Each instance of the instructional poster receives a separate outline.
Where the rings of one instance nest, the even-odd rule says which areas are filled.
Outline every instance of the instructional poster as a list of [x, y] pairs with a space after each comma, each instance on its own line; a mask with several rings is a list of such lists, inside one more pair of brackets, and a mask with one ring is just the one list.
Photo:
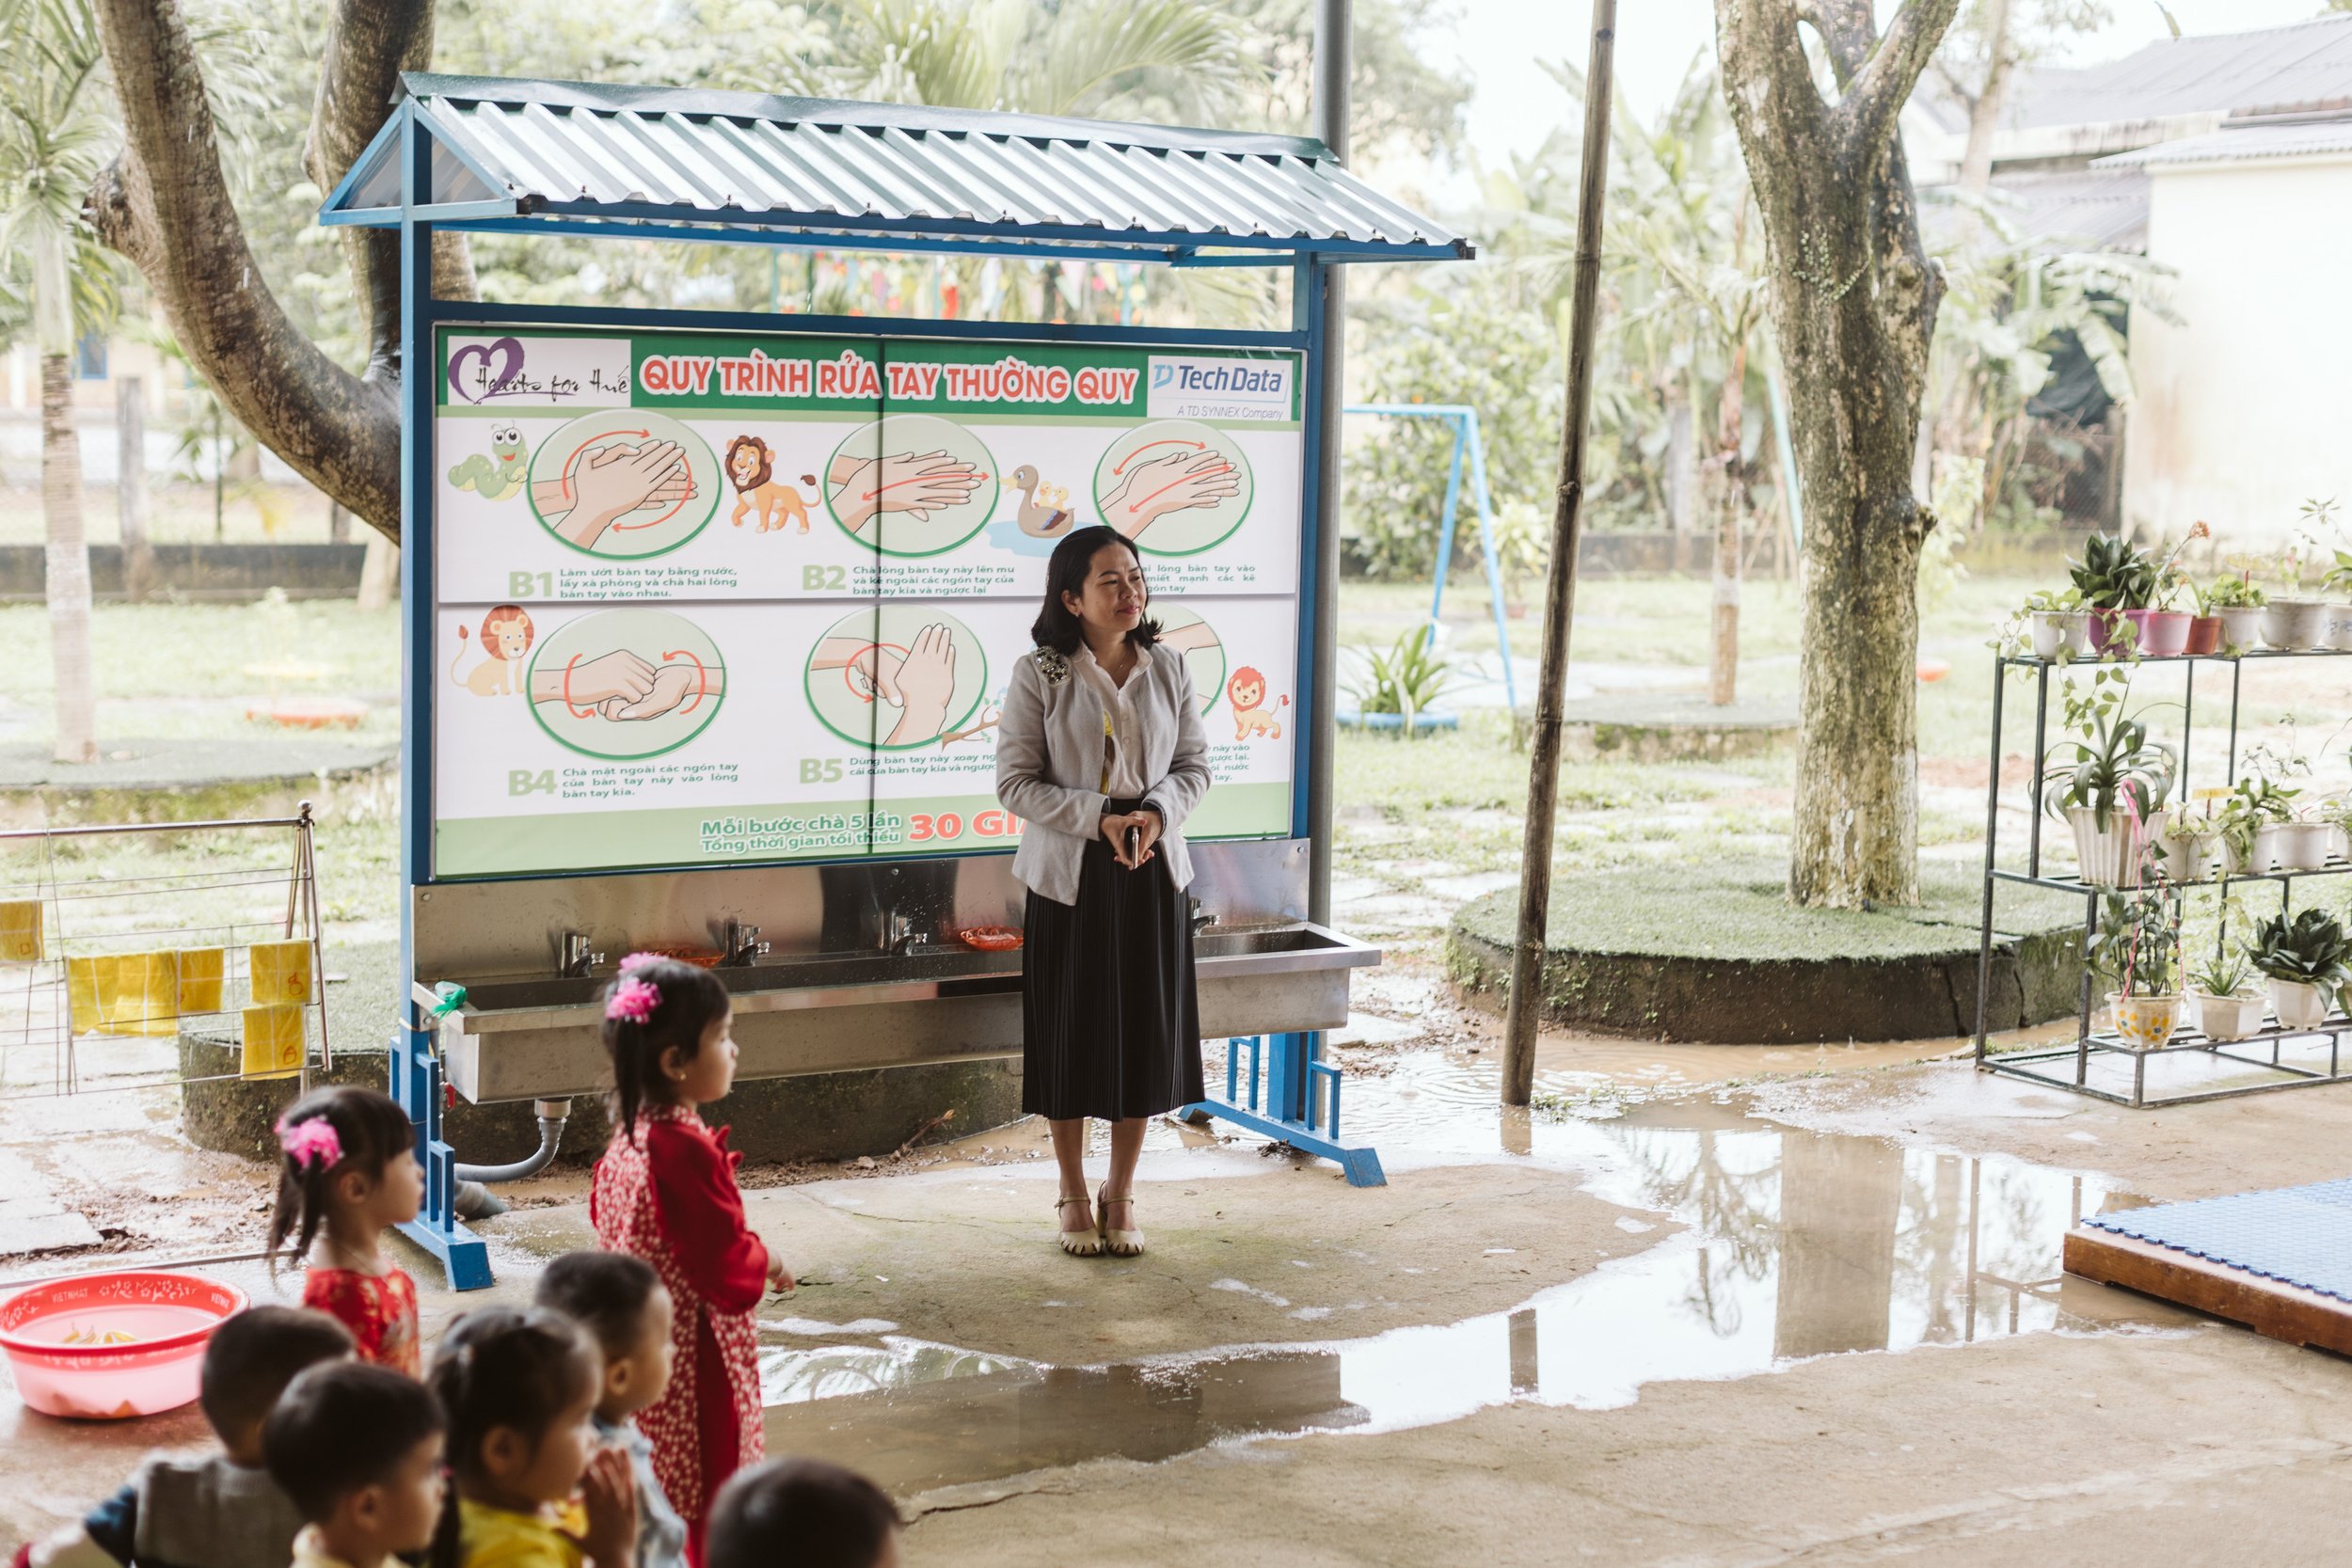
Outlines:
[[995, 727], [1014, 661], [1026, 654], [1053, 546], [1075, 529], [1106, 522], [1136, 542], [1168, 649], [1187, 661], [1210, 738], [1214, 785], [1185, 828], [1194, 838], [1279, 836], [1290, 832], [1301, 492], [1301, 370], [1296, 354], [798, 336], [478, 327], [440, 330], [435, 451], [435, 874], [443, 879], [621, 867], [834, 860], [1009, 847], [1022, 828], [993, 800]]

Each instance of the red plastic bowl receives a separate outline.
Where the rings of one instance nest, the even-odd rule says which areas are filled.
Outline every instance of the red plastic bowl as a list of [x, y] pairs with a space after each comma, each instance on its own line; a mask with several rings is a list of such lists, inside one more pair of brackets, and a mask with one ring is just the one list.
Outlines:
[[[232, 1286], [185, 1274], [141, 1271], [87, 1275], [28, 1286], [0, 1303], [0, 1344], [24, 1404], [53, 1417], [108, 1419], [152, 1415], [183, 1406], [198, 1398], [201, 1359], [208, 1338], [220, 1323], [249, 1305], [246, 1292]], [[128, 1340], [103, 1343], [108, 1335], [128, 1335]], [[73, 1335], [97, 1341], [68, 1344]]]

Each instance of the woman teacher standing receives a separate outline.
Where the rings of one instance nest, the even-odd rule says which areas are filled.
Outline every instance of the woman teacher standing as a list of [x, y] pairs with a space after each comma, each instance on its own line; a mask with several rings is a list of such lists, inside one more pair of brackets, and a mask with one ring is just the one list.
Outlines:
[[[1192, 934], [1184, 893], [1192, 873], [1181, 826], [1210, 785], [1205, 731], [1184, 657], [1161, 644], [1139, 557], [1124, 536], [1103, 526], [1075, 531], [1054, 548], [1033, 652], [1016, 662], [999, 724], [997, 798], [1025, 823], [1012, 872], [1026, 888], [1024, 989], [1024, 1111], [1046, 1117], [1061, 1178], [1057, 1219], [1061, 1248], [1078, 1256], [1139, 1254], [1145, 1245], [1133, 1211], [1132, 1181], [1148, 1117], [1203, 1098]], [[1112, 1122], [1108, 1180], [1090, 1200], [1083, 1164], [1088, 1117]]]

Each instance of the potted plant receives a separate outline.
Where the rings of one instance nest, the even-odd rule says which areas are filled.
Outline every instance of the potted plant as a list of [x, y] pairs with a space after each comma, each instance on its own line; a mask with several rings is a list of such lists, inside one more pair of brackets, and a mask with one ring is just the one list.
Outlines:
[[2352, 940], [2334, 917], [2319, 908], [2306, 908], [2290, 920], [2283, 911], [2258, 926], [2247, 952], [2250, 964], [2267, 979], [2273, 1013], [2283, 1029], [2311, 1029], [2324, 1022], [2338, 989], [2352, 975]]
[[2224, 875], [2267, 872], [2275, 864], [2278, 827], [2295, 814], [2292, 802], [2299, 791], [2282, 787], [2262, 774], [2241, 779], [2232, 790], [2217, 818]]
[[2120, 667], [2111, 685], [2105, 670], [2095, 675], [2090, 695], [2079, 695], [2070, 684], [2065, 698], [2065, 727], [2074, 737], [2052, 748], [2053, 757], [2071, 750], [2072, 759], [2055, 763], [2044, 774], [2044, 784], [2060, 786], [2046, 793], [2046, 809], [2069, 821], [2074, 832], [2082, 880], [2095, 886], [2137, 885], [2143, 825], [2164, 805], [2175, 775], [2176, 762], [2170, 747], [2149, 741], [2145, 721], [2121, 712], [2125, 689]]
[[2136, 638], [2137, 630], [2124, 632], [2125, 611], [2146, 610], [2157, 588], [2154, 562], [2122, 536], [2094, 534], [2086, 541], [2083, 560], [2070, 563], [2070, 577], [2089, 613], [2090, 644], [2093, 653], [2122, 652], [2128, 639]]
[[2322, 578], [2322, 591], [2330, 600], [2326, 607], [2328, 619], [2327, 645], [2340, 650], [2352, 649], [2352, 552], [2338, 549], [2333, 551], [2334, 561]]
[[2159, 891], [2109, 895], [2098, 927], [2090, 944], [2091, 970], [2113, 987], [2105, 997], [2118, 1039], [2133, 1050], [2149, 1051], [2166, 1044], [2177, 1026], [2181, 1013], [2179, 939], [2169, 898]]
[[[2271, 647], [2282, 650], [2329, 647], [2331, 611], [2324, 600], [2300, 597], [2305, 557], [2300, 546], [2291, 546], [2278, 556], [2276, 568], [2286, 596], [2268, 598], [2263, 624], [2263, 638]], [[2332, 500], [2306, 500], [2301, 508], [2302, 532], [2307, 541], [2330, 524], [2335, 504]]]
[[[2218, 636], [2215, 651], [2231, 657], [2259, 645], [2265, 596], [2263, 589], [2252, 581], [2250, 573], [2243, 570], [2217, 578], [2200, 596], [2200, 614], [2217, 623]], [[2192, 626], [2191, 644], [2194, 652], [2197, 633]]]
[[2156, 839], [2159, 869], [2167, 879], [2176, 882], [2198, 882], [2207, 879], [2218, 836], [2218, 829], [2211, 818], [2186, 816], [2176, 811], [2167, 815]]
[[2316, 805], [2297, 812], [2278, 825], [2274, 847], [2280, 868], [2292, 871], [2314, 871], [2324, 868], [2330, 855], [2337, 832], [2336, 823]]
[[2021, 609], [2029, 625], [2034, 657], [2045, 659], [2058, 659], [2088, 651], [2090, 616], [2085, 609], [2081, 591], [2071, 587], [2061, 591], [2038, 590], [2026, 596]]
[[2140, 610], [2124, 611], [2138, 626], [2137, 645], [2141, 654], [2148, 657], [2177, 657], [2187, 651], [2195, 619], [2189, 612], [2173, 608], [2180, 594], [2190, 588], [2188, 579], [2178, 564], [2180, 556], [2192, 541], [2210, 537], [2209, 527], [2201, 519], [2154, 567], [2151, 597]]
[[2260, 1031], [2265, 998], [2252, 984], [2252, 972], [2243, 951], [2229, 951], [2190, 970], [2187, 1000], [2194, 1026], [2215, 1042], [2240, 1041]]

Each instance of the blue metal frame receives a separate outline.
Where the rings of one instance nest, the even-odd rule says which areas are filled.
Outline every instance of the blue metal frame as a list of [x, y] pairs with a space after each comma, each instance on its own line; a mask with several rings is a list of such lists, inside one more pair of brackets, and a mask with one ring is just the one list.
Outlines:
[[[1292, 329], [1257, 332], [575, 307], [524, 306], [436, 300], [431, 290], [430, 245], [436, 230], [524, 232], [548, 224], [479, 215], [501, 203], [428, 203], [435, 131], [410, 100], [378, 137], [399, 136], [404, 203], [396, 210], [332, 211], [358, 180], [358, 164], [338, 187], [321, 222], [398, 225], [401, 239], [403, 585], [402, 1028], [389, 1048], [391, 1091], [417, 1127], [418, 1152], [428, 1180], [423, 1212], [402, 1230], [442, 1261], [453, 1290], [491, 1284], [485, 1245], [456, 1220], [454, 1155], [440, 1131], [445, 1094], [436, 1021], [414, 1002], [413, 898], [432, 885], [435, 515], [432, 501], [434, 412], [437, 391], [437, 329], [468, 324], [871, 335], [882, 329], [897, 338], [1301, 352], [1302, 473], [1298, 649], [1308, 654], [1322, 613], [1313, 570], [1321, 530], [1320, 451], [1332, 433], [1321, 419], [1326, 312], [1325, 269], [1339, 260], [1456, 254], [1451, 247], [1371, 246], [1359, 242], [1275, 242], [1240, 236], [1230, 244], [1266, 250], [1263, 257], [1187, 256], [1194, 265], [1289, 264], [1295, 283]], [[1383, 1182], [1376, 1152], [1339, 1143], [1340, 1069], [1323, 1061], [1320, 1033], [1275, 1034], [1264, 1053], [1252, 1041], [1252, 1077], [1246, 1106], [1230, 1063], [1227, 1098], [1186, 1106], [1184, 1115], [1220, 1117], [1341, 1164], [1353, 1185]], [[945, 249], [965, 254], [1044, 254], [1034, 246], [986, 243], [987, 232], [1061, 236], [1044, 228], [923, 225], [972, 230], [971, 239], [925, 243], [913, 235], [891, 249]], [[748, 214], [712, 217], [762, 243], [822, 249], [851, 248], [840, 232], [766, 230]], [[1295, 780], [1304, 780], [1311, 764], [1315, 720], [1311, 681], [1300, 682], [1294, 730]], [[618, 238], [651, 238], [646, 224], [565, 219], [562, 231]], [[1292, 837], [1311, 837], [1306, 789], [1294, 786]], [[1175, 254], [1120, 255], [1104, 248], [1078, 252], [1090, 260], [1149, 260], [1177, 265]], [[737, 239], [732, 233], [684, 227], [660, 236], [706, 242]], [[1483, 456], [1474, 463], [1483, 507]]]
[[1493, 528], [1493, 512], [1488, 487], [1480, 419], [1474, 407], [1459, 404], [1366, 404], [1346, 405], [1344, 413], [1443, 419], [1453, 427], [1454, 438], [1436, 562], [1436, 580], [1423, 647], [1433, 646], [1439, 635], [1441, 607], [1453, 551], [1461, 481], [1468, 453], [1492, 611], [1499, 642], [1507, 704], [1517, 711], [1515, 667], [1509, 639], [1501, 570]]

